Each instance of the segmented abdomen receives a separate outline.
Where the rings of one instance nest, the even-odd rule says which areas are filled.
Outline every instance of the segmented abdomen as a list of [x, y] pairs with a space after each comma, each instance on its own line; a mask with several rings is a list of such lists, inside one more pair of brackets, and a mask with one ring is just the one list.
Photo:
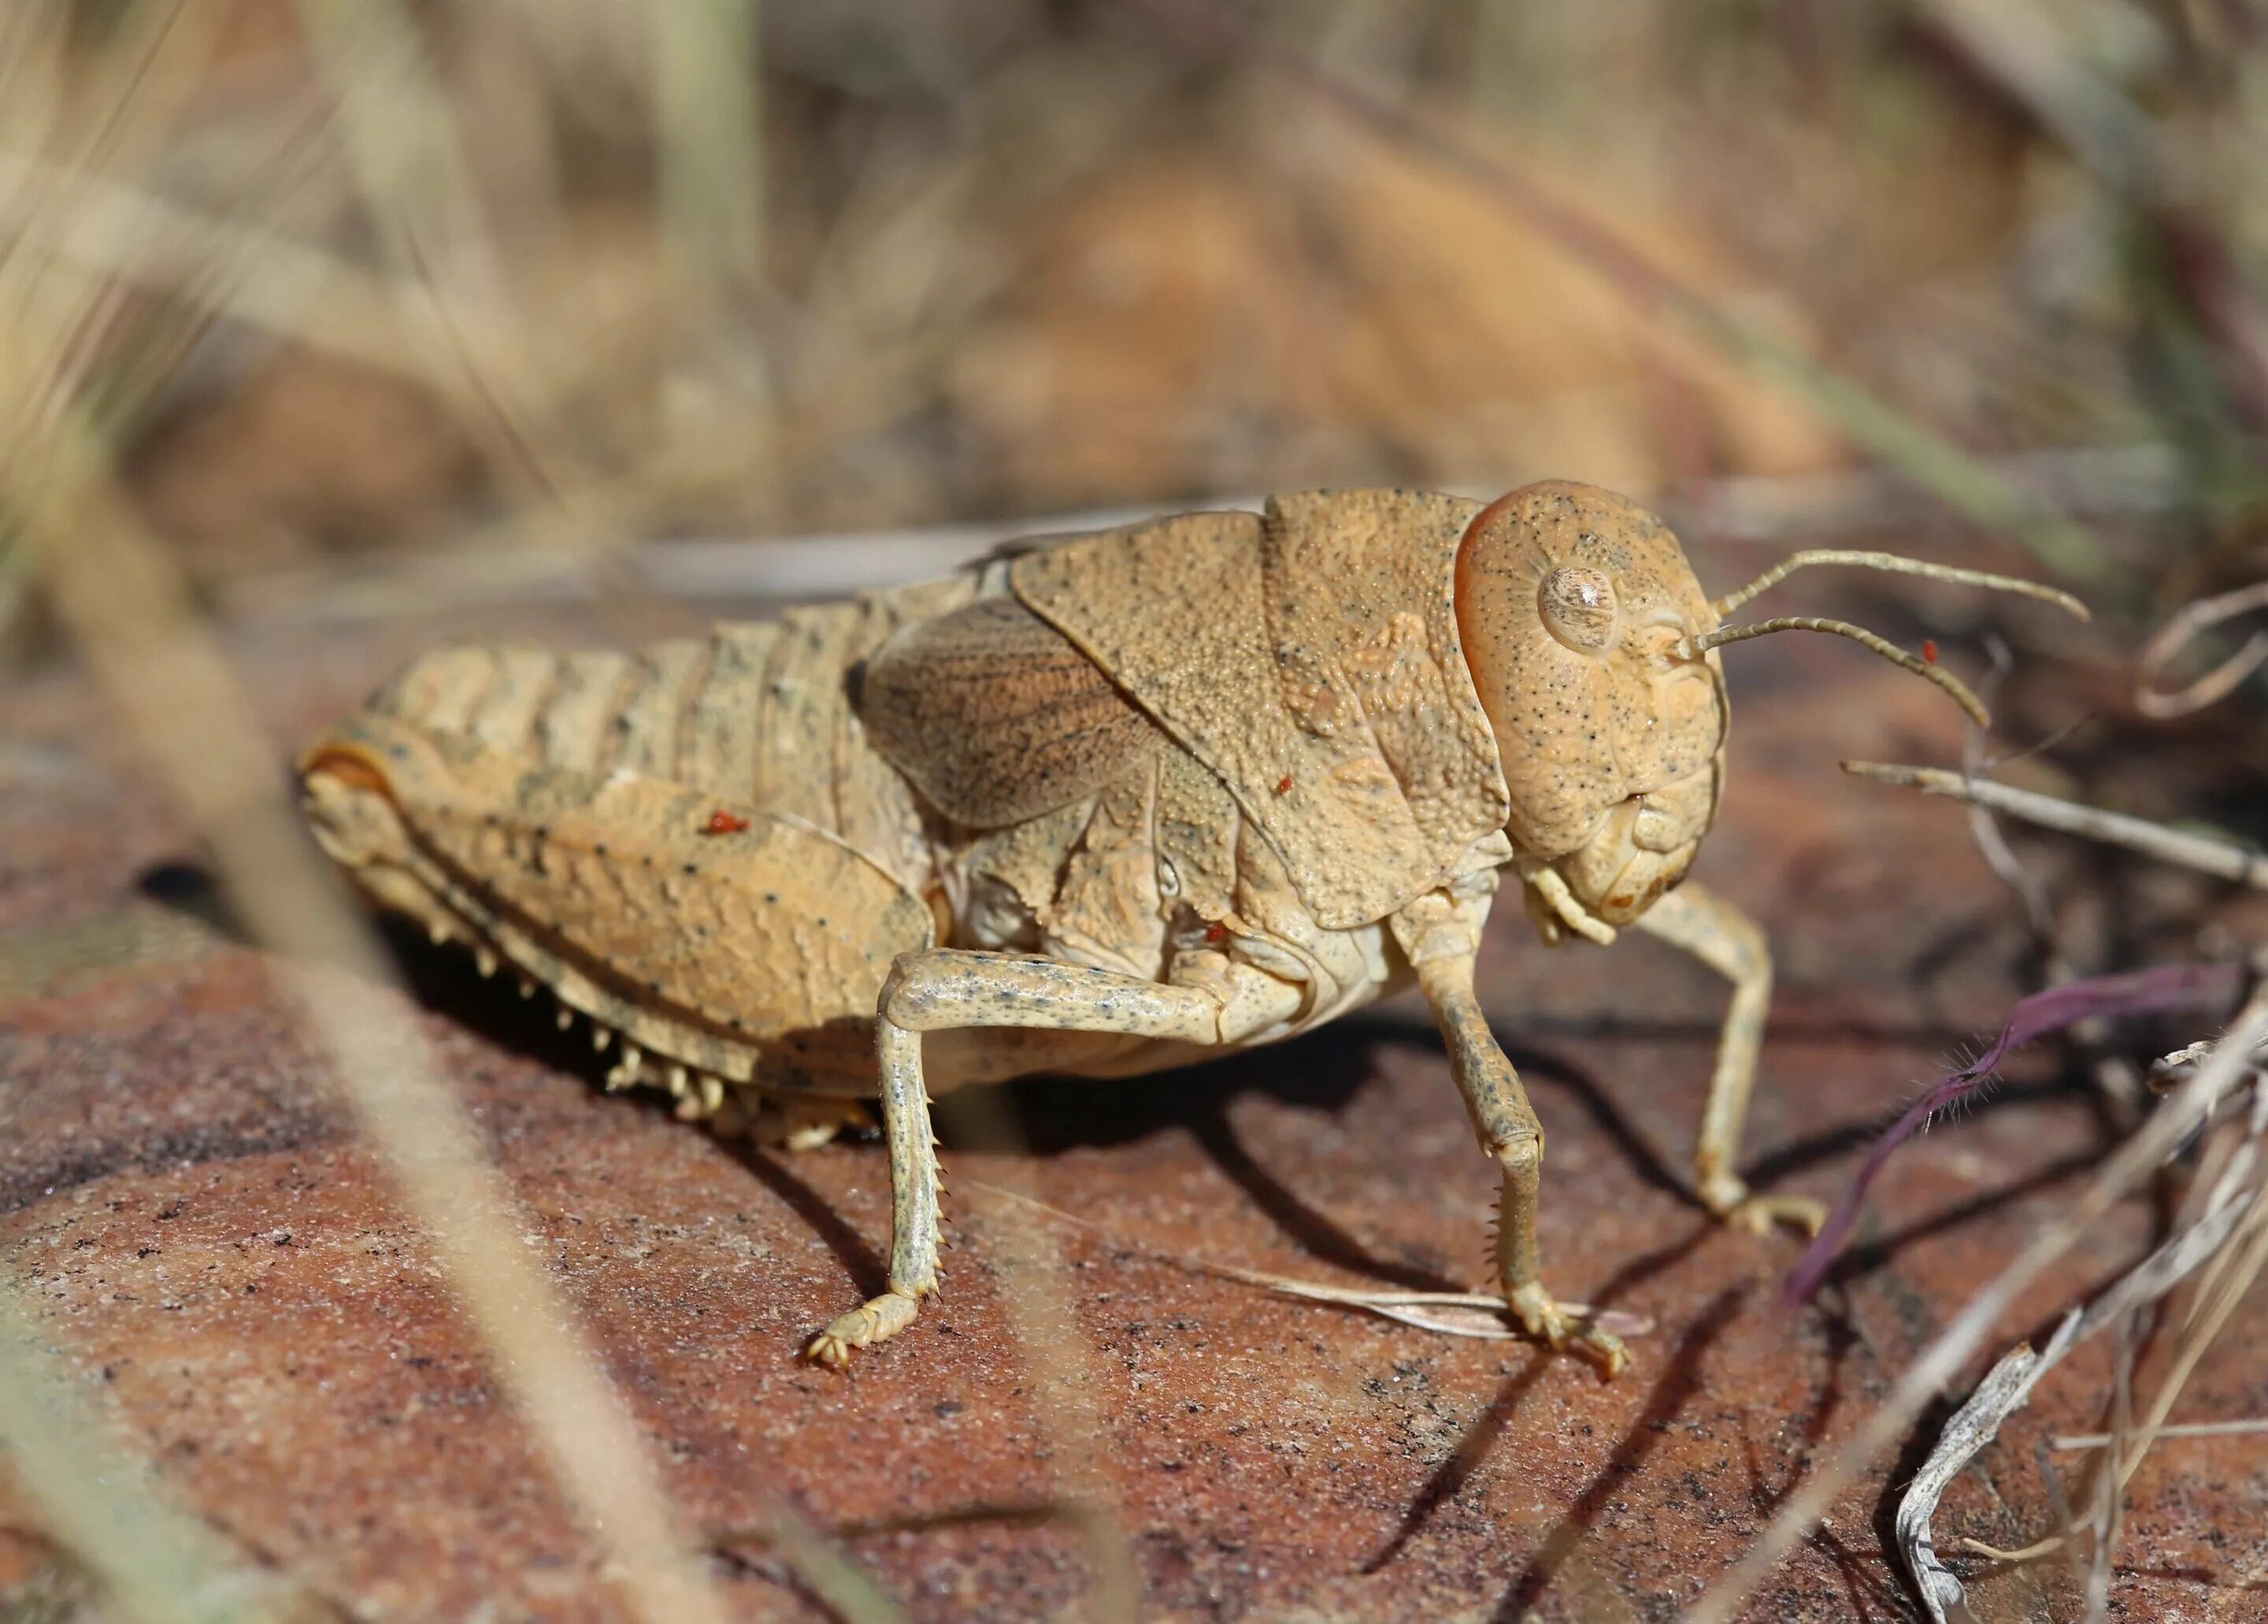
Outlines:
[[838, 603], [790, 610], [777, 622], [720, 624], [708, 637], [667, 639], [630, 655], [612, 651], [565, 652], [512, 645], [459, 645], [434, 650], [415, 661], [371, 698], [369, 709], [438, 733], [468, 734], [498, 751], [524, 753], [544, 764], [604, 775], [622, 770], [695, 786], [732, 804], [793, 817], [843, 838], [917, 892], [931, 883], [930, 860], [915, 799], [901, 778], [870, 749], [846, 687], [848, 673], [904, 622], [948, 611], [976, 595], [976, 579], [965, 576]]

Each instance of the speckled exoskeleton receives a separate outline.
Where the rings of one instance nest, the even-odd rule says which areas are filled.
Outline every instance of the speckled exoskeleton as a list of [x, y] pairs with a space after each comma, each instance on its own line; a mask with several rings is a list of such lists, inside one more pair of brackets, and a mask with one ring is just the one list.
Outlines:
[[[1618, 1369], [1623, 1345], [1557, 1305], [1538, 1273], [1535, 1216], [1544, 1136], [1474, 995], [1473, 959], [1502, 876], [1513, 875], [1545, 941], [1636, 926], [1693, 954], [1734, 985], [1694, 1162], [1697, 1194], [1710, 1211], [1748, 1228], [1818, 1222], [1814, 1202], [1751, 1193], [1735, 1170], [1772, 974], [1761, 931], [1685, 875], [1723, 793], [1727, 712], [1717, 643], [1791, 625], [1852, 634], [1976, 705], [1944, 672], [1837, 622], [1797, 621], [1719, 630], [1719, 615], [1801, 562], [1871, 562], [1871, 555], [1804, 555], [1714, 607], [1662, 523], [1608, 491], [1554, 482], [1491, 503], [1398, 490], [1285, 494], [1255, 512], [1193, 513], [1004, 555], [947, 579], [624, 653], [460, 646], [420, 659], [303, 755], [304, 804], [320, 840], [374, 898], [512, 968], [619, 1050], [608, 1082], [667, 1086], [683, 1114], [803, 1146], [826, 1139], [879, 1091], [895, 1201], [888, 1289], [821, 1331], [806, 1351], [831, 1366], [905, 1329], [936, 1282], [940, 1213], [929, 1099], [956, 1085], [1042, 1072], [1119, 1078], [1295, 1036], [1414, 980], [1436, 1015], [1481, 1144], [1502, 1172], [1496, 1269], [1511, 1310], [1533, 1334]], [[1970, 572], [1926, 572], [2037, 592]]]

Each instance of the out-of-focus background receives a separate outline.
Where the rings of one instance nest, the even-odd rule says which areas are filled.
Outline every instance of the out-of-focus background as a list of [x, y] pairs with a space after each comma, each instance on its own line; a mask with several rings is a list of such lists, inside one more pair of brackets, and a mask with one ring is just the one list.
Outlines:
[[[1304, 486], [1404, 484], [1488, 495], [1546, 476], [1603, 483], [1660, 507], [1720, 593], [1804, 547], [1879, 545], [2058, 583], [2098, 611], [2084, 630], [2032, 603], [1911, 581], [1807, 572], [1772, 607], [1849, 614], [1990, 688], [2000, 723], [1967, 763], [2013, 786], [2157, 820], [2090, 845], [1836, 774], [1837, 753], [1946, 764], [1965, 742], [1942, 695], [1827, 639], [1777, 638], [1729, 655], [1735, 780], [1701, 873], [1768, 926], [1781, 967], [1748, 1146], [1757, 1187], [1831, 1199], [1920, 1081], [2043, 985], [2148, 967], [2230, 987], [2268, 929], [2261, 683], [2241, 663], [2179, 703], [2137, 698], [2138, 654], [2185, 604], [2227, 613], [2156, 690], [2251, 648], [2268, 559], [2268, 0], [0, 0], [0, 1619], [310, 1617], [243, 1605], [242, 1575], [353, 1618], [1053, 1617], [1670, 1617], [1713, 1584], [1775, 1620], [1910, 1617], [1893, 1512], [1946, 1425], [1893, 1390], [2052, 1224], [2073, 1244], [1949, 1356], [1963, 1380], [2178, 1233], [2199, 1275], [2154, 1322], [2102, 1337], [1948, 1490], [1938, 1539], [1992, 1618], [2235, 1617], [2260, 1588], [2262, 1112], [2198, 1129], [2146, 1085], [2149, 1056], [2213, 1034], [2225, 1008], [2036, 1047], [1989, 1108], [1893, 1163], [1822, 1301], [1797, 1314], [1770, 1302], [1794, 1243], [1725, 1232], [1693, 1202], [1687, 1170], [1726, 989], [1646, 942], [1549, 955], [1500, 907], [1478, 983], [1550, 1134], [1542, 1239], [1555, 1288], [1652, 1325], [1615, 1385], [1534, 1350], [1275, 1299], [1212, 1264], [1401, 1291], [1470, 1288], [1494, 1192], [1428, 1024], [1395, 1015], [1143, 1088], [1025, 1087], [1021, 1149], [952, 1141], [952, 1290], [846, 1385], [795, 1362], [799, 1339], [880, 1279], [887, 1178], [871, 1144], [778, 1159], [600, 1093], [589, 1044], [421, 937], [365, 941], [291, 820], [287, 751], [415, 650], [448, 635], [634, 641], [949, 567], [1010, 535]], [[1838, 1480], [1836, 1451], [1884, 1414], [1892, 1444]], [[2167, 1154], [2102, 1185], [2149, 1133]]]
[[[1948, 524], [2029, 541], [2057, 576], [2152, 607], [2241, 573], [2263, 500], [2256, 446], [2268, 422], [2265, 13], [2249, 0], [1601, 0], [1574, 7], [1496, 0], [1217, 6], [1179, 0], [697, 0], [641, 6], [556, 0], [22, 0], [0, 20], [0, 291], [8, 393], [95, 424], [140, 509], [216, 603], [276, 603], [388, 557], [441, 595], [524, 580], [650, 539], [872, 532], [1372, 482], [1494, 490], [1543, 475], [1594, 479], [1663, 504], [1691, 530], [1782, 545]], [[11, 481], [39, 478], [19, 438]], [[18, 592], [11, 646], [33, 635]]]

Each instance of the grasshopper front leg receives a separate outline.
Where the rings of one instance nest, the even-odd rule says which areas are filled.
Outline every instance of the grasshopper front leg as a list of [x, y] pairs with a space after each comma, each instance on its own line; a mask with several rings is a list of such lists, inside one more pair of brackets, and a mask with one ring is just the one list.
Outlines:
[[1498, 1165], [1501, 1172], [1496, 1264], [1506, 1301], [1529, 1332], [1555, 1348], [1572, 1346], [1610, 1377], [1621, 1370], [1630, 1357], [1621, 1340], [1602, 1328], [1577, 1320], [1555, 1301], [1541, 1282], [1535, 1224], [1544, 1143], [1541, 1126], [1514, 1068], [1493, 1037], [1475, 993], [1471, 956], [1462, 954], [1427, 959], [1417, 966], [1420, 985], [1442, 1032], [1454, 1076], [1484, 1149]]
[[1734, 993], [1724, 1023], [1695, 1153], [1697, 1193], [1712, 1214], [1751, 1232], [1763, 1233], [1780, 1221], [1815, 1235], [1825, 1218], [1825, 1207], [1809, 1197], [1754, 1195], [1736, 1172], [1774, 976], [1768, 942], [1763, 930], [1732, 904], [1697, 882], [1690, 882], [1661, 897], [1635, 922], [1640, 929], [1685, 951], [1732, 982]]
[[940, 948], [901, 955], [880, 994], [877, 1021], [882, 1115], [893, 1166], [894, 1232], [888, 1290], [833, 1321], [806, 1345], [806, 1356], [831, 1368], [846, 1368], [853, 1350], [885, 1341], [913, 1323], [921, 1299], [935, 1290], [939, 1230], [939, 1173], [923, 1066], [922, 1033], [954, 1028], [1001, 1027], [1111, 1032], [1208, 1045], [1219, 1041], [1220, 1003], [1204, 992], [1056, 961]]

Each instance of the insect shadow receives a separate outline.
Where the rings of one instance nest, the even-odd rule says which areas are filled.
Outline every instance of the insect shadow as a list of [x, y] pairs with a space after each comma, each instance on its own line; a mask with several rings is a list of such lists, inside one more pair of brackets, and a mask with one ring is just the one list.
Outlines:
[[1718, 1293], [1684, 1330], [1668, 1353], [1635, 1421], [1590, 1483], [1580, 1493], [1503, 1596], [1491, 1620], [1505, 1624], [1531, 1617], [1544, 1591], [1597, 1523], [1618, 1490], [1640, 1473], [1673, 1420], [1682, 1415], [1707, 1384], [1704, 1367], [1708, 1352], [1730, 1326], [1743, 1303], [1743, 1289], [1735, 1286]]
[[[1322, 1261], [1400, 1288], [1441, 1291], [1467, 1290], [1470, 1285], [1414, 1259], [1383, 1258], [1277, 1175], [1248, 1145], [1230, 1113], [1235, 1100], [1256, 1095], [1300, 1110], [1336, 1117], [1379, 1077], [1376, 1056], [1385, 1047], [1406, 1047], [1447, 1059], [1438, 1029], [1429, 1018], [1388, 1007], [1344, 1017], [1328, 1030], [1117, 1085], [1045, 1077], [1019, 1080], [997, 1089], [1019, 1129], [1020, 1148], [1042, 1157], [1076, 1148], [1104, 1148], [1131, 1143], [1169, 1130], [1186, 1131], [1219, 1171], [1306, 1252]], [[1650, 1187], [1690, 1200], [1686, 1186], [1590, 1074], [1555, 1054], [1513, 1046], [1507, 1052], [1524, 1076], [1554, 1086], [1572, 1096]], [[949, 1145], [956, 1126], [949, 1099], [939, 1104]], [[962, 1112], [963, 1120], [999, 1119], [1003, 1112]], [[1454, 1098], [1445, 1076], [1443, 1099]]]
[[[1456, 1290], [1468, 1285], [1417, 1260], [1383, 1258], [1278, 1176], [1245, 1144], [1230, 1113], [1234, 1100], [1256, 1094], [1304, 1111], [1337, 1116], [1377, 1074], [1377, 1052], [1393, 1046], [1443, 1055], [1438, 1029], [1421, 1013], [1387, 1003], [1286, 1043], [1239, 1052], [1185, 1068], [1115, 1083], [1041, 1076], [988, 1089], [1009, 1107], [1017, 1147], [1035, 1155], [1123, 1146], [1174, 1128], [1189, 1133], [1217, 1168], [1302, 1249], [1318, 1259], [1403, 1289]], [[420, 1004], [541, 1065], [590, 1079], [594, 1070], [585, 1030], [557, 1030], [547, 1000], [521, 1000], [503, 984], [473, 976], [460, 948], [432, 945], [415, 926], [392, 915], [375, 921], [402, 980]], [[1594, 1074], [1557, 1051], [1507, 1034], [1506, 1052], [1526, 1079], [1577, 1105], [1646, 1186], [1701, 1212], [1683, 1173], [1634, 1124]], [[886, 1270], [875, 1249], [793, 1170], [793, 1156], [734, 1145], [734, 1154], [819, 1236], [853, 1278], [878, 1290]], [[1910, 1244], [1978, 1217], [2070, 1175], [2093, 1160], [2090, 1148], [1852, 1248], [1831, 1278], [1845, 1282], [1881, 1266]], [[153, 866], [137, 878], [143, 898], [190, 917], [234, 941], [248, 940], [223, 892], [202, 865], [176, 860]], [[1845, 1157], [1873, 1140], [1881, 1124], [1871, 1117], [1825, 1128], [1759, 1155], [1751, 1176], [1767, 1186], [1810, 1167]], [[1713, 1026], [1639, 1018], [1543, 1027], [1546, 1039], [1712, 1037]], [[1690, 1236], [1630, 1262], [1593, 1295], [1603, 1305], [1680, 1260], [1711, 1231], [1703, 1221]], [[2062, 1077], [2030, 1085], [2006, 1085], [1971, 1109], [1979, 1112], [2021, 1107], [2073, 1092], [2076, 1079]], [[1805, 1036], [1905, 1043], [1940, 1040], [1946, 1034], [1830, 1025]], [[946, 1142], [975, 1148], [968, 1126], [1001, 1111], [953, 1112], [950, 1095], [939, 1105]]]
[[232, 941], [248, 944], [252, 936], [211, 871], [196, 863], [178, 860], [155, 863], [137, 875], [134, 890], [142, 899], [204, 926]]
[[[1683, 1414], [1705, 1384], [1703, 1367], [1710, 1349], [1729, 1327], [1744, 1301], [1745, 1288], [1733, 1286], [1718, 1292], [1684, 1329], [1661, 1362], [1660, 1369], [1634, 1422], [1587, 1487], [1512, 1580], [1492, 1617], [1507, 1620], [1529, 1617], [1537, 1602], [1620, 1488], [1640, 1472], [1669, 1421]], [[1456, 1495], [1491, 1453], [1550, 1360], [1539, 1353], [1507, 1377], [1479, 1418], [1416, 1495], [1392, 1536], [1360, 1568], [1365, 1575], [1379, 1574], [1403, 1554], [1444, 1505]]]

